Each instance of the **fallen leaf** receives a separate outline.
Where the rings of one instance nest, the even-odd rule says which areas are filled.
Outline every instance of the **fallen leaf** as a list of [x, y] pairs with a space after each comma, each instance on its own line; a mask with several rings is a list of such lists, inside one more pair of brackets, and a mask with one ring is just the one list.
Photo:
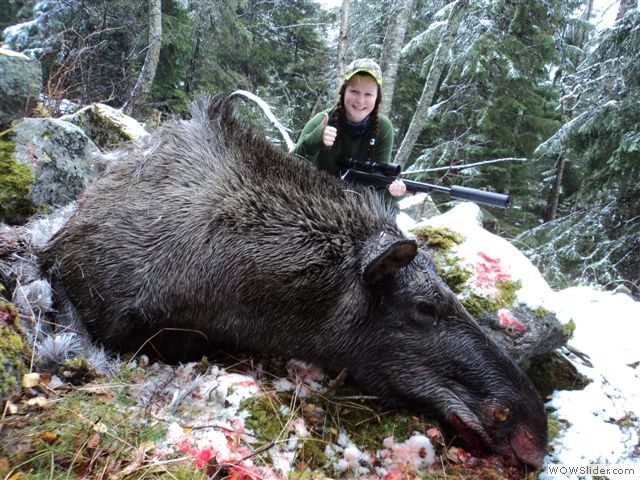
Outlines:
[[26, 403], [26, 404], [28, 408], [38, 409], [42, 409], [46, 408], [50, 406], [50, 402], [47, 398], [41, 397], [30, 398]]
[[96, 432], [91, 435], [87, 441], [87, 448], [94, 449], [99, 445], [102, 437], [101, 434]]
[[148, 440], [149, 441], [144, 441], [140, 444], [138, 448], [145, 453], [147, 453], [153, 450], [155, 450], [156, 446], [155, 442]]
[[109, 476], [109, 480], [119, 480], [125, 478], [133, 473], [139, 469], [143, 465], [144, 459], [144, 454], [141, 450], [136, 448], [131, 453], [131, 459], [130, 463], [116, 474], [112, 474]]
[[52, 444], [53, 443], [59, 439], [59, 435], [49, 431], [45, 431], [38, 434], [37, 438], [43, 441], [48, 444]]
[[9, 400], [8, 399], [5, 409], [7, 415], [16, 415], [19, 411], [19, 406], [14, 403]]
[[25, 388], [30, 388], [34, 387], [38, 385], [40, 381], [40, 374], [38, 373], [29, 373], [24, 375], [23, 374], [22, 382], [22, 386]]
[[461, 448], [453, 446], [449, 448], [446, 453], [447, 459], [454, 463], [458, 464], [462, 464], [466, 462], [470, 455], [466, 451]]
[[4, 457], [0, 457], [0, 476], [4, 476], [5, 475], [11, 470], [9, 461], [8, 459]]
[[112, 401], [115, 396], [113, 389], [109, 386], [105, 385], [90, 385], [92, 386], [87, 386], [81, 389], [83, 391], [87, 393], [92, 395], [96, 395], [100, 396], [102, 401]]

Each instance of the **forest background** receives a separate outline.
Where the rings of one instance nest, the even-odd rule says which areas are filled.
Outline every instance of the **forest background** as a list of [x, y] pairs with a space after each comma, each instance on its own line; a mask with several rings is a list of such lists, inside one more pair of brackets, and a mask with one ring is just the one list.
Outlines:
[[[555, 287], [577, 282], [596, 283], [611, 288], [623, 287], [637, 297], [640, 280], [640, 67], [640, 14], [638, 0], [614, 1], [615, 21], [609, 28], [597, 28], [593, 0], [346, 0], [332, 9], [310, 0], [48, 0], [0, 0], [0, 23], [5, 47], [37, 58], [42, 64], [45, 83], [45, 114], [54, 116], [74, 106], [100, 102], [119, 107], [152, 127], [170, 116], [185, 114], [192, 99], [202, 92], [225, 93], [244, 88], [265, 100], [294, 140], [312, 114], [333, 104], [343, 66], [356, 57], [371, 57], [381, 62], [384, 78], [383, 112], [388, 112], [396, 129], [395, 162], [402, 164], [405, 178], [446, 185], [463, 185], [506, 193], [512, 196], [512, 208], [485, 212], [485, 224], [523, 249]], [[241, 113], [276, 142], [283, 142], [258, 109], [247, 103]]]

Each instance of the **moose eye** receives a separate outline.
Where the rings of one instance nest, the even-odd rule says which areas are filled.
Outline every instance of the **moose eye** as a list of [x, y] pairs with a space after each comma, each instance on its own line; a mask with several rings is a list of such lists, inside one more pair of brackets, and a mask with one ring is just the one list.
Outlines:
[[421, 316], [434, 317], [436, 313], [436, 308], [433, 302], [425, 301], [419, 301], [416, 306], [417, 311]]

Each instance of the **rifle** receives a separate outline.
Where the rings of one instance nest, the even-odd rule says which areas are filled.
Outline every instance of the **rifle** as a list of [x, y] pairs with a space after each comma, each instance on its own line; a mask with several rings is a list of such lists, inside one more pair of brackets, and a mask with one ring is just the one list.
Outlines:
[[[341, 159], [339, 164], [348, 168], [341, 176], [342, 181], [349, 181], [377, 187], [385, 187], [397, 179], [401, 169], [400, 165], [358, 161], [351, 159]], [[408, 191], [429, 193], [433, 191], [448, 193], [451, 197], [502, 208], [507, 208], [510, 200], [509, 195], [491, 192], [460, 186], [445, 187], [414, 181], [402, 179], [406, 186]]]

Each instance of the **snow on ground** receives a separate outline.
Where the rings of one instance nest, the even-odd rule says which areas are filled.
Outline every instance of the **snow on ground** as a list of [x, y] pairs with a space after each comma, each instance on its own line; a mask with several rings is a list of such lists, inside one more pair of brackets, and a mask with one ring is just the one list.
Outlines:
[[[466, 241], [458, 247], [457, 255], [469, 259], [481, 252], [499, 258], [502, 265], [509, 270], [513, 278], [522, 280], [522, 287], [517, 300], [534, 308], [540, 306], [554, 312], [563, 324], [572, 320], [577, 325], [570, 346], [588, 355], [591, 367], [574, 357], [572, 361], [580, 373], [593, 380], [584, 390], [555, 391], [547, 406], [555, 410], [554, 415], [566, 427], [552, 443], [554, 451], [546, 457], [545, 466], [556, 464], [579, 466], [594, 464], [624, 464], [635, 468], [636, 475], [619, 478], [640, 478], [640, 347], [640, 304], [624, 293], [615, 293], [584, 286], [568, 288], [557, 292], [552, 290], [529, 260], [509, 242], [484, 230], [481, 225], [479, 208], [473, 203], [462, 203], [446, 213], [417, 223], [402, 213], [397, 221], [404, 231], [423, 225], [447, 227], [465, 235]], [[539, 478], [577, 478], [551, 474], [545, 470]], [[417, 195], [400, 206], [422, 200]], [[580, 478], [592, 478], [588, 475]]]
[[[634, 464], [637, 474], [634, 478], [640, 478], [640, 366], [640, 349], [637, 342], [640, 337], [640, 304], [624, 294], [599, 291], [586, 287], [572, 287], [556, 293], [551, 301], [556, 312], [561, 320], [573, 319], [576, 324], [576, 329], [570, 345], [587, 354], [594, 367], [589, 367], [579, 361], [574, 362], [580, 373], [593, 380], [583, 391], [556, 391], [548, 405], [555, 409], [557, 418], [569, 424], [563, 436], [554, 442], [555, 452], [549, 459], [550, 463], [577, 465], [592, 464]], [[541, 478], [555, 478], [550, 475]]]

